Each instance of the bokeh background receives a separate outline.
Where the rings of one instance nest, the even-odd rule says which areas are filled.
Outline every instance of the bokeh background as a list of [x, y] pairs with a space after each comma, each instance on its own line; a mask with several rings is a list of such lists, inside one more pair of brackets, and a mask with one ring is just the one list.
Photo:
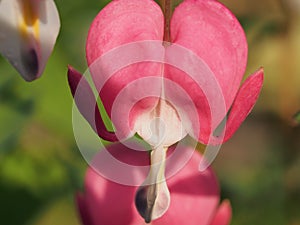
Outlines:
[[[56, 0], [62, 23], [61, 31], [53, 54], [42, 77], [38, 80], [31, 83], [25, 83], [16, 72], [4, 59], [0, 57], [0, 225], [53, 225], [80, 224], [74, 202], [74, 193], [82, 188], [83, 178], [87, 165], [81, 156], [74, 139], [72, 129], [72, 98], [67, 84], [66, 73], [68, 63], [80, 71], [85, 71], [86, 67], [84, 48], [89, 25], [98, 12], [109, 1], [93, 0]], [[261, 96], [252, 113], [231, 140], [225, 144], [213, 165], [220, 180], [223, 198], [230, 199], [233, 209], [232, 225], [300, 225], [300, 128], [293, 120], [293, 115], [300, 110], [300, 0], [241, 0], [237, 1], [225, 0], [223, 2], [236, 14], [245, 30], [249, 44], [249, 61], [246, 76], [261, 66], [265, 67], [265, 82]]]

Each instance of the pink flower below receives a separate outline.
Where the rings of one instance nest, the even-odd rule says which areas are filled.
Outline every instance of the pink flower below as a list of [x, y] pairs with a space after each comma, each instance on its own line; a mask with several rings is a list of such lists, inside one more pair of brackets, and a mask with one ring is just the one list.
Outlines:
[[[196, 150], [189, 162], [176, 175], [167, 180], [171, 195], [171, 202], [169, 210], [160, 218], [151, 222], [152, 225], [226, 225], [230, 223], [231, 217], [231, 207], [229, 201], [225, 200], [219, 207], [219, 189], [217, 180], [215, 175], [210, 168], [201, 173], [197, 170], [198, 164], [202, 156]], [[134, 197], [138, 187], [122, 185], [106, 179], [99, 175], [91, 166], [86, 173], [85, 182], [85, 193], [77, 193], [77, 203], [83, 225], [106, 225], [110, 224], [119, 225], [140, 225], [145, 224], [144, 220], [138, 213], [135, 207], [134, 201]], [[137, 152], [126, 147], [120, 144], [115, 144], [107, 148], [109, 152], [120, 161], [128, 162], [129, 159], [132, 164], [141, 165], [149, 164], [149, 157], [147, 152]], [[96, 155], [95, 160], [102, 156], [102, 151]], [[139, 167], [136, 167], [136, 171], [133, 171], [134, 174], [139, 173]]]

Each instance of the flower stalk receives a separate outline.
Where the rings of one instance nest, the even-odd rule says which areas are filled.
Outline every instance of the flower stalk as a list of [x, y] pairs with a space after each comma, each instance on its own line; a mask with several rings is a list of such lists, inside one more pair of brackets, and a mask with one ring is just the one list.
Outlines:
[[170, 22], [172, 17], [173, 11], [173, 0], [161, 0], [161, 6], [164, 16], [164, 35], [163, 40], [166, 45], [166, 43], [170, 44], [172, 42], [171, 38], [170, 29]]

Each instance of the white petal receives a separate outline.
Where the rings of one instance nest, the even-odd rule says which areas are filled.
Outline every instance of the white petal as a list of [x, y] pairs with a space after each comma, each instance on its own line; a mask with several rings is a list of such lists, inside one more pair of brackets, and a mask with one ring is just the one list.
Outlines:
[[151, 153], [151, 166], [149, 174], [147, 178], [137, 191], [135, 198], [135, 204], [137, 209], [140, 214], [145, 220], [146, 224], [162, 216], [168, 209], [170, 205], [170, 192], [169, 192], [165, 177], [166, 153], [167, 149], [162, 147], [158, 147], [160, 148], [154, 149]]
[[151, 219], [154, 220], [161, 217], [168, 209], [169, 208], [171, 199], [170, 198], [170, 193], [166, 182], [165, 175], [166, 157], [166, 153], [167, 149], [161, 148], [161, 147], [156, 149], [151, 152], [151, 165], [150, 178], [152, 175], [153, 182], [157, 183], [156, 184], [156, 198], [152, 213]]
[[135, 122], [135, 131], [147, 142], [153, 147], [151, 154], [151, 166], [149, 174], [143, 185], [142, 185], [137, 193], [136, 199], [137, 207], [139, 212], [146, 222], [162, 217], [168, 209], [171, 201], [169, 192], [165, 177], [166, 155], [168, 147], [179, 141], [187, 135], [187, 131], [184, 129], [182, 121], [179, 114], [171, 104], [161, 98], [156, 106], [152, 111], [141, 114]]
[[26, 81], [31, 81], [39, 77], [43, 72], [47, 61], [52, 51], [58, 35], [60, 27], [60, 22], [58, 13], [55, 4], [52, 0], [0, 0], [0, 52], [16, 69]]
[[160, 99], [157, 106], [152, 111], [141, 114], [136, 120], [134, 130], [148, 143], [155, 148], [159, 146], [168, 147], [179, 141], [188, 134], [183, 125], [182, 120], [179, 114], [176, 110], [171, 104], [164, 100]]

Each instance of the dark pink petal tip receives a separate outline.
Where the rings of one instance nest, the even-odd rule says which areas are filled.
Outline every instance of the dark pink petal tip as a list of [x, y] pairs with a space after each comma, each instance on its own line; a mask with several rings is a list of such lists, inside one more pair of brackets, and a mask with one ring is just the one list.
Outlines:
[[104, 123], [99, 110], [94, 94], [89, 84], [83, 75], [70, 66], [68, 66], [68, 81], [73, 97], [78, 109], [82, 115], [89, 123], [94, 130], [102, 139], [113, 142], [118, 141], [118, 139], [114, 133], [107, 130]]
[[231, 220], [232, 214], [232, 210], [231, 205], [229, 200], [224, 200], [220, 206], [218, 208], [215, 216], [211, 224], [212, 225], [229, 225]]
[[258, 98], [262, 88], [264, 76], [264, 72], [263, 68], [261, 68], [249, 77], [248, 77], [239, 90], [234, 101], [227, 121], [225, 137], [223, 141], [224, 142], [231, 138], [231, 137], [236, 131], [240, 126], [241, 124], [246, 118], [253, 108]]

